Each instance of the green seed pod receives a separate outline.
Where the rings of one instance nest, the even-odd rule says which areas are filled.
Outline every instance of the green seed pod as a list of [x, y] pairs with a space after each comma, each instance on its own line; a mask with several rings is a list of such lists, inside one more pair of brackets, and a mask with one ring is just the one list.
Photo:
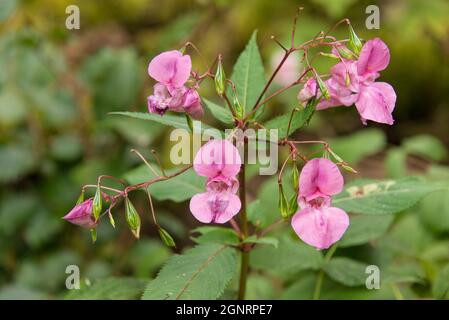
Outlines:
[[102, 210], [102, 197], [100, 185], [97, 186], [97, 187], [93, 201], [92, 212], [94, 217], [97, 222], [99, 218]]
[[125, 198], [125, 210], [126, 220], [129, 227], [134, 236], [138, 239], [140, 235], [140, 231], [141, 223], [140, 217], [135, 208], [129, 199], [130, 198]]
[[319, 75], [317, 73], [316, 75], [316, 79], [321, 92], [323, 96], [326, 100], [328, 100], [330, 99], [330, 95], [328, 89], [326, 85]]
[[292, 181], [293, 187], [296, 193], [298, 191], [299, 185], [299, 172], [296, 163], [296, 161], [293, 161], [292, 164], [293, 164], [292, 169]]
[[97, 230], [95, 229], [90, 229], [92, 242], [95, 243], [97, 239]]
[[281, 184], [279, 184], [279, 201], [278, 205], [282, 218], [287, 219], [289, 215], [289, 205], [286, 197], [284, 193], [283, 188]]
[[85, 197], [84, 190], [83, 190], [80, 195], [76, 203], [76, 205], [78, 205], [84, 202]]
[[293, 194], [289, 201], [289, 216], [295, 214], [298, 209], [297, 194]]
[[342, 45], [338, 45], [340, 46], [336, 46], [336, 48], [338, 52], [341, 56], [342, 57], [346, 59], [351, 60], [356, 58], [354, 54], [346, 47]]
[[359, 55], [363, 45], [360, 39], [355, 32], [352, 26], [352, 25], [349, 24], [349, 28], [350, 36], [349, 45], [352, 51]]
[[237, 117], [237, 119], [242, 119], [244, 115], [244, 112], [243, 107], [242, 107], [236, 94], [234, 94], [233, 106]]
[[164, 229], [160, 227], [158, 228], [159, 234], [160, 236], [165, 245], [169, 246], [170, 247], [176, 247], [175, 241], [174, 240], [172, 236]]
[[221, 96], [223, 95], [226, 89], [226, 83], [227, 85], [226, 77], [223, 66], [221, 60], [221, 56], [219, 59], [217, 68], [215, 76], [215, 84], [216, 92]]

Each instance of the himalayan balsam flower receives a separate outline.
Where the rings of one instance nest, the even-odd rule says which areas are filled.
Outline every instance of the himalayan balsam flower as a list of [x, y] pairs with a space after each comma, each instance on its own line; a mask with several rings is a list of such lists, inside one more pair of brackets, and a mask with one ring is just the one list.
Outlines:
[[[385, 43], [379, 39], [375, 38], [366, 42], [361, 51], [358, 60], [351, 60], [343, 59], [343, 61], [335, 65], [331, 70], [331, 78], [325, 81], [331, 97], [329, 100], [323, 100], [318, 104], [317, 109], [320, 110], [341, 105], [348, 106], [355, 104], [364, 125], [368, 120], [391, 125], [394, 121], [392, 115], [395, 105], [396, 99], [396, 95], [392, 86], [384, 82], [376, 82], [375, 80], [380, 76], [379, 72], [383, 70], [388, 66], [390, 58], [389, 50]], [[298, 96], [299, 100], [303, 102], [310, 96], [310, 91], [313, 86], [314, 79], [311, 80], [300, 92]]]
[[298, 202], [301, 208], [293, 217], [291, 223], [294, 230], [299, 237], [306, 243], [317, 248], [319, 250], [328, 248], [342, 237], [349, 225], [349, 218], [344, 210], [331, 206], [332, 196], [341, 192], [343, 188], [343, 178], [337, 166], [330, 160], [323, 158], [316, 158], [307, 162], [300, 174], [300, 180]]
[[193, 168], [198, 175], [207, 177], [206, 186], [206, 192], [194, 195], [190, 202], [190, 209], [195, 218], [201, 222], [206, 223], [226, 223], [231, 219], [240, 211], [241, 205], [240, 199], [236, 194], [239, 185], [236, 177], [240, 170], [241, 164], [241, 159], [238, 151], [232, 143], [226, 140], [212, 140], [207, 143], [200, 149], [195, 157]]
[[153, 58], [149, 64], [148, 71], [149, 75], [158, 82], [154, 87], [154, 94], [148, 97], [148, 109], [150, 113], [156, 113], [162, 115], [168, 110], [176, 112], [185, 112], [197, 119], [201, 118], [203, 114], [203, 110], [200, 97], [195, 89], [186, 87], [185, 84], [189, 78], [191, 71], [191, 60], [189, 55], [184, 55], [180, 52], [175, 50], [164, 52]]
[[65, 220], [74, 224], [85, 228], [92, 229], [96, 227], [97, 223], [94, 218], [92, 214], [92, 209], [93, 199], [91, 198], [81, 203], [76, 205], [68, 214], [63, 217]]

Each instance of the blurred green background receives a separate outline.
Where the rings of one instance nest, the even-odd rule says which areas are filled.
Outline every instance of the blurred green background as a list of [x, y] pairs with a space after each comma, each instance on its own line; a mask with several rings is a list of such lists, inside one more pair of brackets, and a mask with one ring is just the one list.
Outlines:
[[[83, 184], [94, 183], [100, 173], [120, 177], [141, 162], [129, 150], [135, 147], [147, 156], [152, 148], [157, 149], [167, 167], [170, 144], [166, 128], [159, 124], [108, 115], [112, 111], [146, 111], [146, 98], [152, 91], [152, 83], [147, 74], [148, 61], [159, 52], [179, 48], [188, 40], [196, 44], [203, 57], [190, 50], [195, 69], [202, 70], [221, 52], [228, 74], [254, 29], [259, 29], [258, 41], [268, 75], [278, 48], [269, 38], [272, 34], [282, 41], [289, 39], [293, 15], [299, 5], [305, 8], [298, 22], [297, 42], [308, 40], [321, 30], [326, 30], [343, 17], [350, 18], [357, 32], [365, 39], [381, 37], [391, 49], [391, 63], [380, 79], [394, 85], [398, 98], [394, 115], [397, 123], [392, 127], [369, 124], [369, 128], [363, 127], [354, 108], [336, 108], [317, 114], [308, 128], [296, 134], [297, 138], [328, 138], [338, 153], [359, 170], [362, 177], [377, 178], [423, 175], [433, 179], [449, 179], [448, 157], [449, 127], [449, 2], [445, 0], [376, 1], [336, 0], [283, 1], [257, 0], [234, 1], [230, 0], [164, 1], [129, 0], [94, 1], [88, 0], [0, 0], [0, 298], [61, 298], [65, 296], [65, 267], [69, 264], [79, 264], [82, 278], [89, 283], [104, 278], [134, 276], [134, 280], [123, 278], [104, 287], [104, 294], [109, 298], [129, 297], [117, 289], [125, 286], [121, 281], [142, 285], [139, 281], [151, 278], [173, 252], [161, 243], [152, 225], [144, 197], [135, 200], [143, 219], [143, 237], [137, 242], [124, 224], [121, 208], [116, 209], [117, 230], [105, 223], [100, 226], [97, 244], [92, 246], [89, 233], [60, 219], [75, 203]], [[406, 298], [428, 297], [432, 281], [449, 261], [449, 192], [444, 192], [425, 199], [422, 204], [397, 217], [386, 236], [406, 244], [401, 250], [377, 242], [356, 247], [351, 254], [362, 257], [375, 256], [384, 249], [389, 251], [391, 259], [406, 259], [429, 251], [422, 283], [409, 284]], [[179, 246], [175, 251], [192, 244], [187, 231], [198, 224], [191, 217], [186, 203], [177, 204], [165, 201], [155, 203], [161, 224], [175, 237]], [[250, 281], [250, 298], [276, 298], [280, 290], [275, 281], [254, 274]], [[276, 114], [296, 104], [296, 88], [273, 102], [266, 114]], [[66, 7], [71, 4], [79, 5], [81, 15], [81, 30], [65, 29]], [[374, 2], [380, 9], [380, 30], [367, 30], [365, 8]], [[205, 83], [200, 92], [202, 96], [216, 101], [212, 84]], [[333, 33], [347, 39], [347, 29], [341, 26]], [[209, 114], [205, 122], [220, 126]], [[323, 68], [333, 63], [321, 57]], [[421, 267], [424, 257], [415, 258]], [[249, 197], [258, 197], [254, 189]], [[273, 199], [273, 212], [277, 202]]]

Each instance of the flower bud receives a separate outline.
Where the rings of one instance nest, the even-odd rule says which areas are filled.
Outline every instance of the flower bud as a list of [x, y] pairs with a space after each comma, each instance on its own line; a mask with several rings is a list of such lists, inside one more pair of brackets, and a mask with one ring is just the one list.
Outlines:
[[92, 210], [93, 202], [92, 198], [91, 198], [81, 203], [75, 205], [75, 206], [68, 214], [63, 217], [63, 219], [71, 223], [85, 228], [92, 229], [96, 227], [97, 223], [94, 218], [92, 214]]
[[102, 197], [100, 185], [97, 186], [97, 187], [93, 201], [93, 207], [92, 211], [96, 222], [99, 218], [102, 210]]
[[226, 76], [224, 70], [221, 60], [221, 56], [220, 55], [218, 62], [218, 64], [215, 76], [215, 87], [218, 94], [218, 95], [222, 96], [224, 93], [226, 89], [226, 84], [227, 84], [226, 80]]
[[197, 91], [193, 88], [190, 88], [184, 93], [183, 98], [183, 108], [188, 115], [195, 119], [200, 119], [204, 115], [204, 111], [201, 103], [201, 99]]
[[279, 201], [278, 205], [282, 218], [286, 219], [289, 215], [289, 205], [283, 190], [282, 184], [279, 184]]
[[175, 241], [174, 240], [172, 236], [164, 229], [160, 227], [158, 228], [159, 234], [160, 236], [165, 245], [169, 246], [170, 247], [176, 247]]
[[358, 55], [360, 52], [362, 48], [362, 43], [360, 39], [355, 32], [352, 26], [352, 25], [349, 24], [349, 28], [350, 36], [349, 45], [353, 52], [354, 52]]
[[297, 193], [299, 186], [299, 172], [296, 163], [296, 161], [293, 161], [292, 174], [292, 180], [293, 188]]
[[241, 105], [237, 96], [237, 94], [234, 94], [233, 105], [237, 118], [238, 119], [242, 119], [244, 115], [244, 111], [242, 106]]
[[346, 59], [351, 60], [356, 58], [353, 53], [347, 47], [343, 45], [337, 45], [336, 48], [341, 57], [345, 58]]
[[125, 214], [127, 223], [130, 229], [134, 236], [138, 239], [140, 235], [140, 230], [141, 224], [140, 217], [135, 208], [129, 199], [126, 196], [125, 201]]
[[91, 238], [93, 243], [95, 243], [97, 239], [97, 231], [96, 229], [92, 229], [90, 230], [91, 234]]
[[293, 194], [289, 201], [289, 216], [295, 214], [298, 209], [298, 205], [297, 194]]
[[317, 73], [316, 76], [317, 83], [323, 96], [326, 100], [328, 100], [330, 99], [330, 95], [328, 89], [326, 85], [319, 75]]
[[82, 203], [83, 201], [84, 203], [84, 199], [85, 193], [84, 195], [84, 191], [83, 189], [76, 203], [76, 205], [78, 205]]

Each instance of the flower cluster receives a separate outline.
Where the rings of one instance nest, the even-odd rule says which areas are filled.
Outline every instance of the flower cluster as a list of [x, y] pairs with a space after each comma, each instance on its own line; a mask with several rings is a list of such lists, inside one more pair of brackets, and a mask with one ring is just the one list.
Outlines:
[[[376, 38], [366, 42], [361, 49], [358, 59], [354, 60], [351, 56], [347, 59], [342, 57], [339, 52], [343, 50], [348, 50], [342, 44], [333, 49], [333, 54], [340, 57], [342, 61], [331, 68], [331, 77], [324, 82], [329, 92], [329, 99], [322, 99], [317, 106], [317, 110], [320, 110], [341, 105], [348, 106], [355, 105], [363, 123], [366, 124], [366, 120], [392, 125], [394, 121], [392, 115], [395, 105], [396, 99], [396, 95], [392, 86], [388, 83], [375, 81], [380, 75], [380, 71], [384, 70], [389, 64], [390, 56], [389, 50], [387, 46], [382, 40]], [[301, 102], [305, 102], [314, 96], [318, 93], [317, 86], [317, 82], [315, 78], [310, 78], [305, 84], [303, 89], [298, 93], [298, 98]]]
[[159, 83], [154, 84], [154, 93], [148, 97], [148, 109], [150, 113], [156, 113], [162, 115], [168, 110], [179, 112], [185, 112], [197, 120], [202, 117], [204, 112], [201, 104], [201, 100], [199, 95], [195, 88], [186, 87], [185, 84], [190, 76], [192, 66], [190, 56], [184, 55], [179, 51], [174, 50], [161, 53], [150, 61], [148, 68], [148, 74]]
[[88, 229], [92, 229], [96, 227], [98, 223], [93, 216], [92, 212], [93, 206], [93, 200], [94, 199], [90, 198], [76, 205], [68, 214], [63, 217], [63, 219], [74, 224]]
[[294, 230], [301, 239], [308, 244], [315, 247], [320, 250], [328, 248], [342, 237], [349, 225], [349, 218], [344, 210], [331, 206], [332, 196], [341, 192], [343, 188], [344, 180], [336, 164], [329, 160], [324, 158], [316, 158], [307, 162], [301, 171], [298, 198], [298, 203], [301, 209], [293, 216], [291, 223]]
[[241, 205], [240, 198], [236, 195], [239, 185], [239, 183], [236, 177], [240, 170], [241, 164], [241, 159], [237, 149], [232, 143], [227, 140], [212, 140], [202, 146], [195, 157], [193, 167], [196, 173], [201, 176], [207, 177], [206, 185], [206, 192], [197, 194], [191, 198], [190, 205], [190, 209], [195, 218], [201, 222], [206, 223], [226, 223], [231, 219], [240, 211]]

